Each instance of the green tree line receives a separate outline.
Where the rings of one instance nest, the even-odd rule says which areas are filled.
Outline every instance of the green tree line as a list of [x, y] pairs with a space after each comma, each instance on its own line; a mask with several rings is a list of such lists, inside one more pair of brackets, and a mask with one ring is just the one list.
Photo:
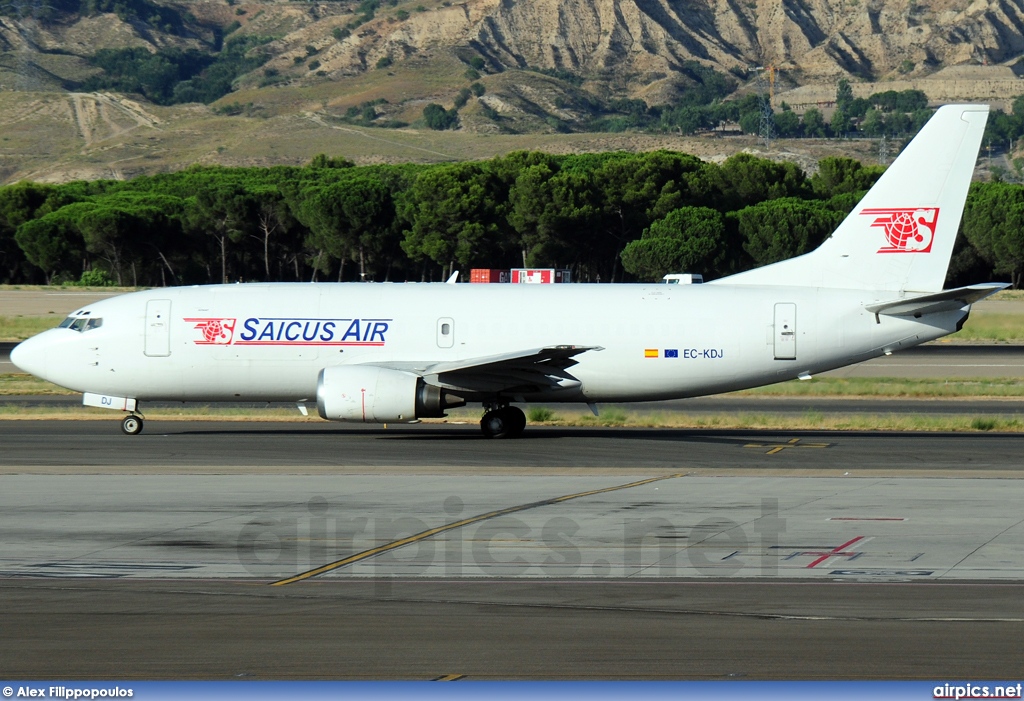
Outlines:
[[[154, 286], [237, 281], [363, 281], [442, 280], [455, 268], [568, 267], [576, 280], [595, 282], [654, 280], [669, 272], [696, 272], [712, 279], [807, 252], [820, 245], [883, 171], [846, 158], [824, 158], [811, 178], [795, 165], [738, 154], [717, 165], [677, 152], [661, 151], [639, 154], [620, 152], [560, 156], [522, 151], [485, 161], [424, 165], [380, 165], [357, 167], [345, 160], [320, 155], [305, 167], [240, 168], [202, 167], [126, 181], [80, 181], [59, 185], [23, 182], [0, 188], [0, 283], [53, 283], [108, 279], [116, 284]], [[1019, 285], [1024, 264], [1024, 188], [1004, 182], [973, 186], [951, 271], [952, 283], [1008, 278]]]

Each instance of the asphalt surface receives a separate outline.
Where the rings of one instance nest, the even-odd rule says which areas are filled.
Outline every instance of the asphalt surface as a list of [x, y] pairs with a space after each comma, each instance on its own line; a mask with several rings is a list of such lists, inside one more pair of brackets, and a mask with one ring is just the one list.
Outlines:
[[[1024, 674], [1019, 642], [1024, 616], [1023, 435], [534, 428], [513, 442], [484, 440], [475, 426], [423, 425], [382, 428], [311, 424], [149, 421], [142, 436], [123, 436], [115, 419], [100, 421], [0, 421], [0, 610], [2, 675], [38, 679], [431, 679], [453, 674], [472, 679], [1020, 679]], [[513, 506], [522, 510], [420, 539], [416, 545], [278, 586], [271, 583], [389, 545], [425, 524], [429, 529]], [[776, 545], [760, 540], [777, 512]], [[636, 523], [646, 529], [633, 541], [626, 535]]]
[[0, 580], [0, 599], [4, 604], [4, 635], [0, 637], [4, 674], [11, 679], [434, 679], [447, 675], [466, 675], [466, 679], [851, 679], [1020, 680], [1024, 673], [1019, 647], [1024, 589], [1021, 585], [774, 583], [720, 582], [434, 582], [394, 580], [314, 583], [300, 591], [233, 582], [145, 582]]
[[28, 290], [10, 289], [0, 289], [0, 314], [8, 316], [53, 316], [60, 318], [91, 303], [122, 294], [124, 290], [120, 291], [74, 288], [56, 288], [29, 289]]
[[0, 374], [17, 373], [23, 372], [10, 361], [10, 351], [18, 344], [13, 342], [0, 342]]
[[396, 468], [432, 471], [467, 470], [484, 474], [497, 471], [617, 468], [628, 474], [658, 469], [710, 470], [777, 469], [812, 472], [894, 472], [917, 469], [934, 473], [1018, 472], [1023, 466], [1024, 434], [894, 433], [809, 431], [801, 432], [737, 430], [576, 428], [532, 427], [516, 440], [486, 440], [475, 425], [422, 424], [409, 426], [368, 427], [316, 422], [308, 424], [148, 421], [142, 435], [123, 436], [118, 419], [101, 421], [0, 421], [0, 475], [48, 468], [72, 472], [105, 468], [206, 474], [229, 469], [251, 473], [289, 471], [314, 474], [343, 470], [387, 472]]

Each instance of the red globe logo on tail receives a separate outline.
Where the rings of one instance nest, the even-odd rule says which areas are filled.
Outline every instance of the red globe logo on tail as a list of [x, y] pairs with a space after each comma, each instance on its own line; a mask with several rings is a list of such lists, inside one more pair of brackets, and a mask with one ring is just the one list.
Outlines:
[[883, 229], [885, 244], [877, 253], [927, 253], [931, 251], [937, 223], [939, 208], [902, 208], [898, 209], [864, 209], [859, 214], [876, 217], [870, 226]]

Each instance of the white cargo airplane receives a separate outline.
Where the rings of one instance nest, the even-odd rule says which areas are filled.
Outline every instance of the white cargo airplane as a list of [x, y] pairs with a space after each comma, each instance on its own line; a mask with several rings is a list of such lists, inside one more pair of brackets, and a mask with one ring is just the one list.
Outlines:
[[446, 409], [480, 401], [486, 410], [480, 424], [486, 437], [517, 437], [527, 421], [514, 402], [570, 402], [590, 404], [685, 398], [749, 388], [812, 375], [898, 351], [960, 330], [975, 302], [1007, 286], [986, 284], [941, 291], [987, 118], [988, 106], [956, 105], [941, 108], [825, 243], [809, 254], [708, 283], [693, 285], [244, 284], [147, 290], [98, 302], [73, 313], [59, 326], [17, 345], [10, 358], [22, 370], [84, 394], [84, 404], [127, 412], [121, 427], [127, 435], [141, 432], [140, 404], [149, 401], [270, 401], [313, 402], [326, 420], [383, 423], [444, 416]]

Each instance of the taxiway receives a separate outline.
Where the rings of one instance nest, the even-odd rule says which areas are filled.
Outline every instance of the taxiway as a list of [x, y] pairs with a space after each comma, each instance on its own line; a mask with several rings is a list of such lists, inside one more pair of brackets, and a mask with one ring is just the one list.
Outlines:
[[1024, 672], [1018, 641], [1024, 618], [1024, 477], [1021, 435], [532, 428], [520, 441], [487, 441], [474, 426], [422, 425], [371, 429], [322, 424], [148, 422], [145, 434], [127, 438], [109, 421], [0, 421], [0, 598], [5, 613], [0, 657], [10, 678], [347, 678], [700, 679], [1019, 678]]

